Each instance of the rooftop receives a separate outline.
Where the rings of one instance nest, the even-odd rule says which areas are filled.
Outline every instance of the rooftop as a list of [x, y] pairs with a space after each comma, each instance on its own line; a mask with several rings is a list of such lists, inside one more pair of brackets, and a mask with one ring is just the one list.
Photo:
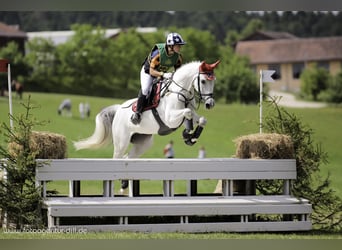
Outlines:
[[313, 61], [336, 60], [342, 60], [342, 36], [340, 37], [308, 38], [286, 39], [255, 41], [239, 41], [236, 47], [236, 54], [249, 57], [251, 64], [258, 64], [283, 63], [294, 62]]
[[27, 38], [26, 33], [20, 30], [18, 25], [8, 25], [1, 22], [0, 23], [0, 37], [18, 37]]
[[[54, 44], [57, 45], [64, 43], [69, 39], [75, 34], [75, 32], [70, 30], [66, 30], [68, 31], [51, 31], [31, 32], [27, 32], [27, 37], [28, 35], [29, 40], [39, 37], [39, 38], [50, 39], [51, 39]], [[105, 36], [106, 38], [110, 38], [115, 36], [124, 31], [123, 29], [118, 28], [116, 29], [106, 29], [105, 32]], [[158, 28], [150, 27], [140, 27], [136, 28], [137, 32], [141, 33], [145, 33], [156, 32]]]

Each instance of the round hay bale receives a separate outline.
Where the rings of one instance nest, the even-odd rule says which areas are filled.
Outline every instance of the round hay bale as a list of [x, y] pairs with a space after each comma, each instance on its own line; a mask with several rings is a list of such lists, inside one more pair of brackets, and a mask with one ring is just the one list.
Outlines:
[[294, 159], [294, 150], [293, 143], [290, 136], [282, 134], [270, 133], [269, 134], [265, 133], [266, 134], [254, 134], [242, 136], [234, 140], [236, 147], [236, 157], [244, 159], [252, 158], [271, 159]]
[[[65, 136], [58, 134], [49, 132], [37, 131], [32, 131], [30, 141], [30, 150], [37, 152], [36, 159], [63, 159], [67, 157], [67, 145]], [[9, 153], [14, 156], [18, 154], [22, 148], [21, 146], [13, 142], [8, 145]]]

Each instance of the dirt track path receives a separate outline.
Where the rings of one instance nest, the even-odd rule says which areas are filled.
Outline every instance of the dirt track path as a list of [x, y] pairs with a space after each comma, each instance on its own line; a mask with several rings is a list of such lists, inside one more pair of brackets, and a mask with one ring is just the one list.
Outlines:
[[283, 92], [274, 91], [270, 91], [269, 94], [272, 97], [281, 97], [281, 98], [278, 103], [278, 105], [286, 107], [299, 108], [322, 108], [327, 106], [327, 104], [326, 103], [318, 102], [314, 102], [302, 101], [296, 100], [295, 96], [291, 94]]

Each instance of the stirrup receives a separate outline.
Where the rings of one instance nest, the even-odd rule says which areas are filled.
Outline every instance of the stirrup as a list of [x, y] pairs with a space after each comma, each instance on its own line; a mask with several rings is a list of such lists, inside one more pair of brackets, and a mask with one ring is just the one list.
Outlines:
[[139, 124], [141, 120], [141, 114], [139, 113], [134, 113], [131, 117], [131, 122], [135, 125]]

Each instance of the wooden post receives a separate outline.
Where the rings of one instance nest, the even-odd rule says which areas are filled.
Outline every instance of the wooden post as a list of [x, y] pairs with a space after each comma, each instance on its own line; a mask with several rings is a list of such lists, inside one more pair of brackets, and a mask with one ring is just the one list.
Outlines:
[[197, 180], [191, 180], [187, 181], [187, 196], [196, 196], [197, 194]]

